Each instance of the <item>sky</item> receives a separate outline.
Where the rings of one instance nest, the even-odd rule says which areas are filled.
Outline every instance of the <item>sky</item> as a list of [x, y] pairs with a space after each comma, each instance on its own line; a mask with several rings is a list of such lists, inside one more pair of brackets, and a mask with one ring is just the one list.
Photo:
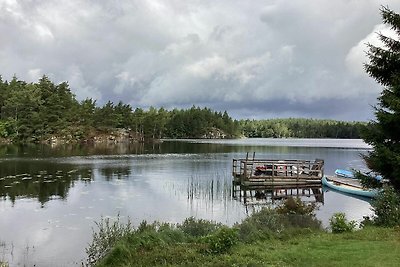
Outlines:
[[379, 1], [371, 0], [253, 0], [249, 1], [237, 0], [110, 0], [106, 1], [84, 0], [59, 1], [55, 0], [0, 0], [0, 74], [4, 80], [9, 80], [14, 76], [29, 82], [36, 82], [45, 74], [56, 83], [67, 81], [78, 99], [93, 98], [101, 105], [110, 100], [116, 103], [120, 101], [138, 107], [188, 108], [194, 105], [221, 111], [227, 110], [232, 117], [258, 119], [295, 117], [366, 121], [374, 118], [373, 106], [383, 88], [365, 73], [363, 66], [367, 61], [365, 43], [379, 44], [376, 37], [378, 32], [394, 36], [387, 26], [382, 24], [379, 10], [382, 4], [400, 13], [400, 0]]

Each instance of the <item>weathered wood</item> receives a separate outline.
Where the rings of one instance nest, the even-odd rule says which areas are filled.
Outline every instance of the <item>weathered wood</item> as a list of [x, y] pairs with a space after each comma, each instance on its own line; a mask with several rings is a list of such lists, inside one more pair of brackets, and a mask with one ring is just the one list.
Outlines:
[[[304, 160], [282, 160], [260, 159], [255, 159], [255, 155], [253, 152], [253, 158], [249, 159], [247, 152], [245, 159], [233, 159], [232, 168], [232, 174], [236, 183], [245, 185], [254, 184], [297, 184], [320, 183], [322, 178], [324, 175], [324, 161], [319, 159], [314, 161]], [[240, 166], [238, 171], [238, 165]]]

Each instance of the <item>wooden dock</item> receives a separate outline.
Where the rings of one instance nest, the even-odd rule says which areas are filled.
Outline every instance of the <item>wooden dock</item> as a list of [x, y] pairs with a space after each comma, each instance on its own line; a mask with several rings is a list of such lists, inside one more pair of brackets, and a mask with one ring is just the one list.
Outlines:
[[248, 152], [245, 159], [233, 159], [232, 168], [232, 174], [234, 178], [234, 184], [244, 186], [261, 186], [284, 185], [300, 185], [321, 184], [321, 180], [324, 175], [324, 161], [320, 159], [316, 159], [315, 161], [301, 160], [279, 160], [259, 159], [255, 159], [255, 154], [253, 154], [253, 158], [248, 158]]

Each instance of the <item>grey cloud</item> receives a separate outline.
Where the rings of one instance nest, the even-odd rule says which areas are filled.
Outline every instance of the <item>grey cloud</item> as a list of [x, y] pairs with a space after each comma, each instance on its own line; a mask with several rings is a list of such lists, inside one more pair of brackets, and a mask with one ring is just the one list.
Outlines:
[[384, 2], [371, 0], [361, 1], [338, 0], [256, 1], [139, 1], [116, 0], [112, 1], [16, 1], [9, 0], [0, 2], [0, 66], [2, 78], [9, 79], [15, 74], [22, 79], [33, 81], [45, 73], [57, 82], [67, 80], [79, 99], [90, 97], [97, 99], [100, 104], [110, 100], [116, 102], [120, 100], [136, 107], [162, 106], [169, 108], [199, 105], [227, 111], [237, 117], [312, 117], [365, 120], [373, 117], [372, 106], [381, 89], [373, 80], [362, 72], [360, 61], [366, 60], [362, 53], [362, 41], [371, 39], [376, 28], [381, 22], [379, 11], [380, 3], [388, 6], [400, 12], [400, 2], [393, 0]]

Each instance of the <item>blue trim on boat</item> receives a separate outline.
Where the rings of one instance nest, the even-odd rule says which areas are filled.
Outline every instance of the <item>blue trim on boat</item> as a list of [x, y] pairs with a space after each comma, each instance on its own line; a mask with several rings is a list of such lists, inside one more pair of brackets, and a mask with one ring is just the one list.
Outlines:
[[355, 177], [352, 171], [341, 169], [336, 169], [335, 172], [336, 175], [341, 177], [350, 178], [354, 179]]
[[[336, 169], [335, 171], [335, 175], [337, 175], [339, 177], [347, 178], [356, 179], [356, 178], [353, 172], [348, 170], [342, 169]], [[373, 177], [380, 182], [383, 179], [381, 175], [377, 175]], [[366, 173], [365, 174], [365, 175], [370, 176], [370, 174]]]
[[335, 183], [334, 182], [329, 180], [324, 176], [322, 179], [322, 184], [326, 186], [336, 190], [340, 192], [362, 196], [366, 197], [373, 198], [377, 195], [378, 191], [379, 190], [373, 189], [371, 189], [367, 190], [353, 186], [347, 184], [344, 186], [345, 184], [340, 184], [339, 182]]

